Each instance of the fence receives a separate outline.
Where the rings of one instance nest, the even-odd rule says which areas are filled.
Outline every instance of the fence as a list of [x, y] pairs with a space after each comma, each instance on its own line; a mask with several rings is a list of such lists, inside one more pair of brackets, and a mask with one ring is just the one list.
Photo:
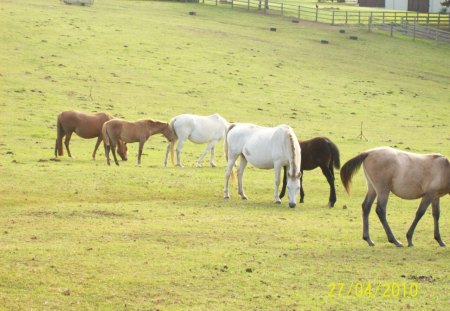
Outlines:
[[264, 0], [200, 0], [204, 4], [226, 5], [232, 8], [243, 8], [249, 10], [254, 9], [263, 11], [267, 14], [278, 14], [284, 16], [289, 16], [304, 20], [336, 25], [361, 24], [368, 25], [370, 20], [380, 20], [384, 23], [400, 23], [405, 20], [409, 22], [415, 21], [420, 24], [450, 29], [450, 14], [430, 13], [403, 12], [389, 11], [347, 11], [331, 8], [308, 7], [304, 6], [274, 2], [268, 2], [266, 7]]
[[376, 28], [385, 31], [390, 32], [390, 35], [393, 37], [395, 32], [408, 36], [415, 38], [423, 38], [435, 40], [442, 43], [450, 44], [450, 32], [440, 30], [433, 27], [422, 26], [417, 23], [417, 21], [409, 22], [411, 21], [404, 18], [400, 24], [392, 23], [385, 23], [379, 20], [369, 20], [369, 32]]

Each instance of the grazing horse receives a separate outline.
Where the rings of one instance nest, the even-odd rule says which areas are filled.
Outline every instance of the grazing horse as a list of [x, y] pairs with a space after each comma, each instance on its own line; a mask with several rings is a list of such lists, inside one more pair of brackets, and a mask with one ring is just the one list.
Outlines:
[[[100, 113], [88, 114], [77, 111], [64, 111], [59, 114], [57, 118], [57, 137], [55, 145], [55, 157], [63, 155], [63, 149], [62, 140], [64, 136], [66, 137], [64, 142], [68, 154], [71, 159], [72, 157], [69, 147], [69, 143], [72, 135], [74, 132], [79, 136], [86, 139], [97, 138], [97, 141], [92, 156], [95, 160], [95, 155], [102, 139], [102, 127], [104, 123], [114, 118], [107, 113]], [[123, 160], [127, 160], [126, 150], [124, 144], [120, 142], [118, 145], [118, 152]]]
[[[335, 179], [333, 167], [339, 170], [340, 166], [340, 154], [336, 145], [329, 139], [325, 137], [318, 137], [304, 141], [299, 141], [301, 149], [301, 175], [300, 180], [301, 184], [300, 193], [300, 203], [304, 203], [304, 200], [303, 175], [304, 170], [308, 171], [320, 167], [324, 176], [326, 177], [330, 187], [330, 191], [328, 207], [333, 207], [336, 201], [336, 192], [334, 182]], [[284, 167], [283, 186], [280, 194], [280, 198], [284, 197], [286, 186], [286, 167]]]
[[238, 169], [238, 192], [241, 198], [245, 200], [248, 198], [243, 191], [242, 181], [244, 170], [248, 162], [257, 167], [263, 169], [270, 169], [274, 168], [275, 174], [275, 188], [274, 197], [277, 204], [281, 203], [278, 193], [281, 169], [284, 165], [288, 167], [287, 182], [289, 205], [293, 209], [296, 205], [296, 197], [300, 188], [300, 179], [301, 153], [297, 138], [292, 128], [286, 125], [280, 125], [273, 128], [263, 127], [252, 124], [233, 124], [229, 127], [225, 141], [225, 150], [227, 161], [224, 195], [225, 200], [229, 198], [229, 192], [228, 188], [229, 178], [237, 158], [240, 157], [240, 165]]
[[429, 154], [423, 155], [406, 152], [387, 147], [379, 147], [361, 153], [344, 164], [340, 172], [342, 182], [347, 192], [349, 192], [350, 184], [353, 174], [363, 165], [368, 189], [362, 205], [363, 217], [363, 239], [367, 241], [369, 246], [375, 246], [369, 235], [369, 214], [374, 200], [378, 195], [376, 211], [390, 242], [401, 248], [402, 244], [396, 240], [386, 220], [386, 207], [390, 191], [402, 199], [415, 199], [422, 198], [414, 219], [406, 235], [408, 242], [408, 246], [413, 246], [412, 239], [415, 227], [431, 203], [434, 222], [434, 237], [441, 247], [446, 245], [441, 238], [439, 228], [440, 207], [439, 198], [450, 193], [450, 163], [447, 158], [439, 154]]
[[119, 119], [113, 119], [103, 124], [102, 130], [106, 156], [108, 165], [110, 165], [110, 160], [109, 153], [111, 149], [116, 165], [119, 165], [115, 152], [115, 146], [118, 141], [122, 141], [126, 144], [127, 143], [139, 142], [139, 147], [137, 163], [141, 164], [141, 157], [144, 143], [148, 140], [150, 136], [157, 134], [162, 134], [170, 141], [174, 139], [174, 134], [169, 123], [150, 119], [131, 122]]
[[215, 146], [226, 134], [229, 123], [217, 113], [209, 116], [201, 116], [189, 114], [183, 114], [175, 117], [169, 122], [175, 133], [176, 138], [170, 142], [167, 148], [164, 164], [166, 167], [168, 156], [170, 150], [172, 163], [174, 162], [173, 157], [175, 143], [178, 138], [179, 142], [176, 149], [177, 157], [177, 164], [175, 165], [182, 167], [180, 156], [183, 147], [187, 139], [197, 144], [208, 144], [205, 150], [197, 161], [197, 166], [201, 166], [202, 162], [209, 150], [211, 153], [210, 165], [214, 167], [216, 166], [214, 162], [214, 150]]

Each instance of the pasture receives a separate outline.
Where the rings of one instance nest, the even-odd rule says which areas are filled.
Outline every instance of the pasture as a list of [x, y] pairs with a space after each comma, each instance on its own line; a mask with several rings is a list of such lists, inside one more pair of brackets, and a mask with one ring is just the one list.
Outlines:
[[[72, 160], [65, 155], [53, 161], [57, 114], [62, 110], [103, 111], [128, 120], [149, 118], [167, 120], [181, 113], [211, 114], [217, 112], [231, 122], [251, 122], [270, 127], [282, 123], [292, 126], [300, 140], [327, 135], [341, 150], [341, 164], [365, 149], [383, 145], [421, 153], [438, 152], [450, 157], [450, 47], [428, 41], [393, 38], [354, 27], [339, 34], [339, 28], [308, 23], [293, 24], [289, 19], [212, 6], [147, 1], [99, 0], [92, 7], [68, 6], [57, 1], [37, 0], [3, 0], [0, 4], [0, 278], [0, 309], [11, 310], [110, 310], [117, 309], [146, 310], [357, 310], [380, 309], [447, 310], [450, 300], [449, 248], [441, 248], [433, 238], [433, 223], [430, 208], [415, 230], [414, 248], [397, 248], [388, 242], [375, 211], [370, 214], [371, 237], [376, 247], [368, 247], [362, 236], [361, 206], [366, 188], [362, 170], [354, 177], [351, 197], [346, 194], [340, 181], [336, 179], [337, 201], [333, 210], [326, 207], [329, 186], [319, 170], [304, 173], [305, 202], [290, 210], [285, 197], [280, 205], [273, 204], [273, 172], [248, 167], [243, 178], [248, 201], [239, 200], [235, 184], [230, 185], [231, 199], [223, 200], [225, 161], [221, 142], [216, 149], [216, 168], [208, 167], [208, 154], [201, 169], [194, 165], [205, 146], [187, 142], [183, 150], [183, 168], [163, 165], [167, 143], [160, 134], [145, 143], [141, 166], [136, 165], [137, 144], [129, 144], [128, 161], [107, 167], [102, 146], [94, 162], [90, 157], [96, 141], [71, 137]], [[420, 201], [404, 201], [391, 196], [387, 208], [388, 220], [395, 235], [402, 243]], [[441, 234], [444, 241], [450, 243], [450, 196], [441, 198]], [[361, 122], [366, 140], [359, 138]], [[348, 35], [357, 35], [359, 40], [349, 40]], [[354, 290], [359, 283], [364, 292]], [[319, 44], [325, 38], [330, 44]]]

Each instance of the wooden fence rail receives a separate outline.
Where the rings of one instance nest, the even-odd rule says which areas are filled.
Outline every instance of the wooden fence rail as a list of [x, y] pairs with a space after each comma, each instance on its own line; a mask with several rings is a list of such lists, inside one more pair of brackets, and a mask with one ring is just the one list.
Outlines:
[[266, 8], [264, 1], [252, 0], [200, 0], [204, 4], [225, 5], [234, 8], [238, 8], [250, 10], [260, 10], [267, 14], [276, 14], [294, 17], [299, 19], [329, 24], [336, 25], [361, 24], [365, 25], [369, 24], [370, 19], [380, 20], [384, 23], [400, 23], [405, 20], [411, 22], [416, 22], [422, 25], [436, 26], [442, 28], [446, 28], [450, 29], [450, 14], [430, 13], [402, 12], [392, 11], [348, 11], [325, 8], [321, 8], [309, 7], [278, 2], [269, 2]]

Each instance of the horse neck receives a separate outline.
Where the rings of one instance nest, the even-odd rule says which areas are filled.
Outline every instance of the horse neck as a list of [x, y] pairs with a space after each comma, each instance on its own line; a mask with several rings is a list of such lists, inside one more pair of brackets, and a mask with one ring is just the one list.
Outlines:
[[170, 141], [171, 139], [172, 129], [169, 123], [162, 122], [158, 121], [152, 121], [155, 123], [153, 123], [151, 131], [152, 131], [152, 135], [155, 134], [162, 134]]

